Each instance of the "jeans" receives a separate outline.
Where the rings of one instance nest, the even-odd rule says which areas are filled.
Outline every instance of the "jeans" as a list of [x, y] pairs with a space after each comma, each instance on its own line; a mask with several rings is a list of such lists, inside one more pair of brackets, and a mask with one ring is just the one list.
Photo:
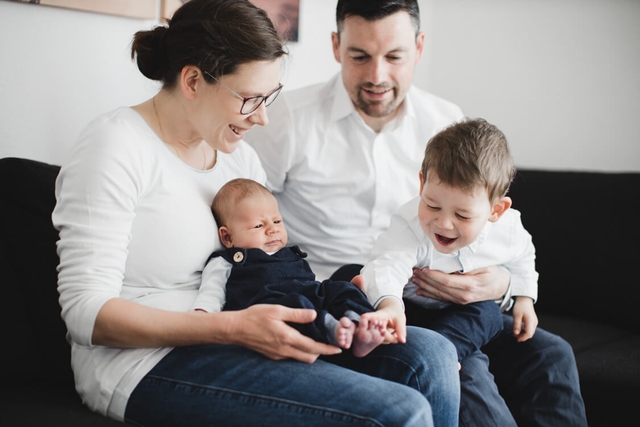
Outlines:
[[[491, 342], [462, 360], [460, 375], [461, 390], [460, 427], [507, 427], [511, 426], [530, 427], [586, 427], [587, 423], [584, 403], [581, 395], [577, 367], [574, 354], [570, 344], [558, 336], [539, 328], [531, 339], [520, 344], [512, 337], [513, 317], [502, 314], [504, 328]], [[362, 265], [350, 264], [339, 268], [332, 276], [333, 280], [349, 280], [361, 271]]]
[[503, 330], [503, 319], [498, 305], [493, 301], [485, 301], [462, 305], [452, 304], [447, 307], [439, 309], [427, 309], [418, 305], [410, 300], [405, 300], [405, 310], [408, 324], [427, 328], [438, 332], [453, 343], [457, 351], [459, 362], [488, 343]]
[[145, 376], [130, 396], [125, 413], [125, 420], [133, 424], [149, 426], [280, 426], [284, 425], [327, 426], [456, 426], [458, 421], [459, 385], [455, 350], [451, 344], [436, 333], [418, 328], [409, 328], [407, 344], [381, 345], [364, 358], [354, 358], [346, 350], [342, 355], [327, 357], [310, 364], [290, 360], [273, 361], [242, 347], [223, 345], [206, 345], [175, 348]]
[[571, 346], [564, 340], [558, 336], [538, 328], [531, 339], [520, 344], [512, 337], [513, 319], [510, 315], [503, 315], [504, 328], [501, 334], [479, 351], [462, 360], [461, 381], [462, 392], [460, 414], [460, 426], [494, 426], [505, 427], [512, 426], [583, 427], [587, 425], [584, 403], [580, 393], [579, 379], [574, 355]]

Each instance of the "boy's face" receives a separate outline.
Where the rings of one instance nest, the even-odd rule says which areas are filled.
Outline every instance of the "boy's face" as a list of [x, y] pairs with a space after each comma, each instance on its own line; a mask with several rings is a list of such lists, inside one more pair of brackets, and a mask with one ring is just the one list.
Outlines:
[[220, 227], [219, 234], [224, 247], [254, 248], [258, 248], [270, 253], [278, 251], [286, 245], [288, 237], [275, 197], [267, 193], [253, 195], [242, 200], [234, 209], [234, 213], [225, 226]]
[[499, 202], [492, 206], [489, 200], [486, 188], [479, 185], [474, 188], [472, 192], [465, 192], [460, 189], [443, 184], [435, 174], [429, 174], [427, 181], [423, 182], [421, 174], [420, 200], [418, 215], [422, 229], [426, 233], [438, 252], [446, 254], [451, 254], [473, 243], [479, 235], [487, 221], [497, 221], [503, 212], [504, 206]]

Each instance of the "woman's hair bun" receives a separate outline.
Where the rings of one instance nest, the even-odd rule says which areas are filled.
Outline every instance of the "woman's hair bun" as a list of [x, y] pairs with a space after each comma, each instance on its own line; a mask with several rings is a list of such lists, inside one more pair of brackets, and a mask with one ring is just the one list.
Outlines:
[[165, 37], [169, 29], [165, 26], [157, 26], [151, 30], [138, 31], [134, 36], [131, 51], [131, 58], [136, 60], [139, 70], [148, 78], [152, 80], [163, 81], [164, 79], [167, 66], [166, 54]]

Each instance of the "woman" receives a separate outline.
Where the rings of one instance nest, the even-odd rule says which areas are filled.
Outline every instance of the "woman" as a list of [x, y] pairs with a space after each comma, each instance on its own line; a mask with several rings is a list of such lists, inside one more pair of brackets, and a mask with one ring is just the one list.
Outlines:
[[355, 362], [335, 347], [302, 336], [285, 322], [312, 322], [316, 312], [262, 304], [237, 312], [207, 313], [188, 311], [198, 293], [201, 271], [209, 254], [220, 247], [209, 206], [218, 189], [232, 178], [247, 177], [263, 183], [266, 177], [255, 153], [241, 139], [254, 125], [267, 125], [266, 108], [280, 92], [279, 75], [284, 48], [266, 14], [244, 0], [191, 0], [177, 11], [168, 26], [136, 33], [131, 52], [144, 76], [162, 82], [162, 90], [150, 100], [130, 108], [121, 108], [96, 118], [81, 134], [70, 160], [62, 169], [56, 185], [57, 204], [52, 218], [60, 234], [59, 294], [63, 317], [68, 328], [76, 387], [84, 402], [92, 409], [113, 418], [143, 425], [281, 425], [283, 420], [292, 425], [435, 425], [455, 425], [459, 395], [454, 348], [444, 339], [426, 330], [411, 330], [407, 344], [383, 346]]

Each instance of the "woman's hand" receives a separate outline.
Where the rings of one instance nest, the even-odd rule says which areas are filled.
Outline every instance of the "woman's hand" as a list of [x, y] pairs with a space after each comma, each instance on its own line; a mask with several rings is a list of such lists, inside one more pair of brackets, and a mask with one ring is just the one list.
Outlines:
[[321, 355], [332, 355], [341, 353], [341, 349], [335, 346], [317, 342], [310, 338], [303, 335], [284, 322], [301, 323], [308, 323], [314, 320], [316, 316], [316, 311], [308, 309], [295, 309], [277, 305], [259, 304], [237, 312], [225, 312], [220, 314], [235, 314], [235, 322], [230, 324], [229, 337], [232, 343], [243, 346], [258, 352], [271, 359], [278, 360], [290, 358], [311, 364]]
[[481, 301], [501, 299], [507, 291], [510, 281], [510, 274], [497, 266], [492, 266], [476, 270], [463, 274], [449, 274], [427, 268], [422, 269], [414, 268], [411, 280], [419, 287], [418, 294], [440, 300], [452, 302], [458, 304], [467, 304]]

